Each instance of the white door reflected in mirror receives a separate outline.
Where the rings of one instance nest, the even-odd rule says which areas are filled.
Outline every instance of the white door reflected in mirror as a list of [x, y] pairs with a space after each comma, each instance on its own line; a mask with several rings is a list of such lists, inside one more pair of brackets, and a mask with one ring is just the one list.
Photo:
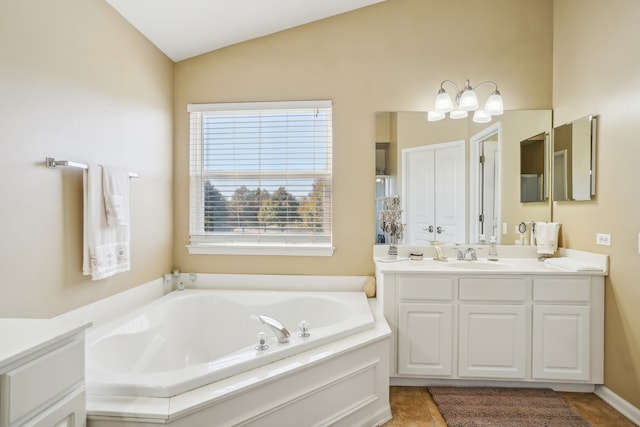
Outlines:
[[448, 243], [460, 243], [465, 241], [465, 151], [464, 140], [410, 148], [402, 151], [403, 173], [402, 199], [404, 206], [406, 224], [405, 233], [407, 241], [417, 244], [429, 244], [433, 241]]

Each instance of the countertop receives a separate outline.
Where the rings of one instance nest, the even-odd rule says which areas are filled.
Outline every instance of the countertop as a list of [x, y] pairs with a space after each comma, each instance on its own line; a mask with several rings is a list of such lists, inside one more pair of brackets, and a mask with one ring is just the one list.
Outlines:
[[390, 260], [384, 249], [379, 247], [374, 247], [374, 259], [377, 271], [384, 273], [407, 273], [473, 275], [483, 274], [492, 275], [569, 275], [607, 276], [608, 272], [608, 257], [604, 255], [569, 249], [560, 249], [553, 258], [556, 263], [565, 260], [581, 267], [589, 266], [597, 269], [579, 270], [552, 266], [545, 262], [539, 261], [535, 252], [528, 252], [505, 247], [499, 248], [499, 253], [506, 254], [497, 261], [489, 261], [485, 258], [481, 257], [473, 261], [458, 260], [454, 257], [449, 257], [447, 261], [437, 261], [433, 259], [433, 248], [428, 246], [421, 248], [411, 247], [412, 251], [418, 250], [424, 253], [423, 260], [409, 260], [407, 249], [399, 246], [398, 260]]
[[59, 340], [63, 340], [72, 336], [89, 327], [92, 322], [73, 321], [69, 320], [49, 319], [7, 318], [0, 318], [0, 370], [7, 365], [31, 352], [36, 351], [49, 345]]
[[376, 258], [376, 267], [383, 273], [424, 273], [465, 275], [472, 274], [511, 275], [528, 274], [545, 275], [549, 274], [556, 275], [607, 275], [604, 270], [588, 270], [580, 271], [570, 270], [549, 266], [543, 262], [536, 259], [527, 259], [515, 258], [496, 261], [489, 261], [481, 258], [476, 261], [469, 261], [449, 260], [445, 262], [426, 259], [419, 261], [407, 260], [389, 261], [384, 258]]

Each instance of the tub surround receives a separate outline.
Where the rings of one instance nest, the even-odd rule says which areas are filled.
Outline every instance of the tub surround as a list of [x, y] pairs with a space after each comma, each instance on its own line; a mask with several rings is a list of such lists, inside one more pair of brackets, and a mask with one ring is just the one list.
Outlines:
[[[600, 269], [587, 271], [571, 271], [550, 266], [537, 260], [536, 248], [520, 247], [498, 247], [500, 261], [493, 264], [479, 256], [478, 261], [456, 261], [457, 247], [452, 247], [448, 262], [437, 261], [427, 258], [431, 247], [420, 247], [426, 253], [423, 261], [376, 261], [376, 275], [379, 301], [392, 330], [391, 384], [399, 385], [455, 384], [460, 385], [505, 383], [529, 385], [533, 383], [558, 390], [593, 391], [595, 386], [603, 383], [604, 331], [604, 282], [608, 260], [606, 256], [561, 248], [557, 254]], [[385, 255], [384, 249], [374, 248], [374, 258]]]
[[38, 426], [60, 425], [80, 427], [85, 425], [84, 350], [84, 330], [90, 326], [90, 322], [42, 319], [0, 319], [0, 399], [0, 427], [21, 425]]
[[[390, 330], [374, 299], [367, 299], [374, 321], [371, 328], [269, 364], [265, 367], [255, 368], [195, 389], [169, 397], [87, 395], [88, 427], [123, 426], [135, 419], [137, 427], [152, 426], [161, 423], [184, 427], [216, 425], [286, 425], [287, 421], [304, 419], [303, 424], [347, 426], [364, 426], [379, 425], [391, 419], [388, 395], [389, 379], [389, 346]], [[172, 281], [173, 288], [182, 280], [186, 288], [207, 289], [295, 290], [328, 291], [362, 291], [368, 277], [273, 276], [200, 274], [196, 275], [181, 274]], [[127, 300], [129, 312], [134, 303], [142, 305], [155, 300], [166, 288], [162, 280], [157, 280], [85, 307], [59, 317], [70, 319], [91, 319], [94, 312], [99, 324], [88, 332], [102, 328], [111, 320], [122, 315], [120, 304]]]
[[123, 316], [143, 305], [151, 302], [161, 297], [175, 288], [173, 281], [166, 286], [163, 279], [156, 279], [122, 292], [76, 309], [59, 315], [52, 320], [61, 321], [90, 322], [91, 326], [90, 330], [97, 328], [105, 323], [109, 322], [118, 317]]

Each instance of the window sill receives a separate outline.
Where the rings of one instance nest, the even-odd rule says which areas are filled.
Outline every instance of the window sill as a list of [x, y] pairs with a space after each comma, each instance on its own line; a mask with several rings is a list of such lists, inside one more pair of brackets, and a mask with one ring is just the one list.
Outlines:
[[335, 248], [329, 245], [324, 246], [314, 245], [261, 245], [221, 244], [194, 244], [186, 246], [190, 254], [201, 255], [250, 255], [273, 256], [332, 256]]

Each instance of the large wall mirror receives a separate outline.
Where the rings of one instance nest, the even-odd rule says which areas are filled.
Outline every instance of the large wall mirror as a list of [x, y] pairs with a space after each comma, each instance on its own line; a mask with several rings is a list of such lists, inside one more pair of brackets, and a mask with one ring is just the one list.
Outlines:
[[553, 161], [553, 201], [574, 201], [591, 200], [595, 193], [595, 181], [597, 120], [596, 116], [588, 116], [554, 128], [553, 133], [554, 144]]
[[[495, 235], [500, 244], [513, 244], [519, 241], [517, 227], [520, 222], [551, 220], [551, 200], [543, 195], [550, 194], [548, 173], [549, 167], [549, 139], [552, 129], [552, 110], [509, 110], [485, 124], [474, 123], [471, 118], [459, 120], [447, 119], [429, 123], [424, 112], [380, 112], [375, 114], [376, 136], [376, 243], [385, 243], [385, 235], [380, 228], [379, 219], [380, 199], [385, 196], [400, 195], [406, 228], [402, 244], [423, 244], [436, 240], [446, 243], [476, 243]], [[521, 142], [543, 140], [543, 161], [542, 172], [536, 172], [542, 182], [541, 197], [537, 200], [523, 202], [521, 198], [522, 175]]]

